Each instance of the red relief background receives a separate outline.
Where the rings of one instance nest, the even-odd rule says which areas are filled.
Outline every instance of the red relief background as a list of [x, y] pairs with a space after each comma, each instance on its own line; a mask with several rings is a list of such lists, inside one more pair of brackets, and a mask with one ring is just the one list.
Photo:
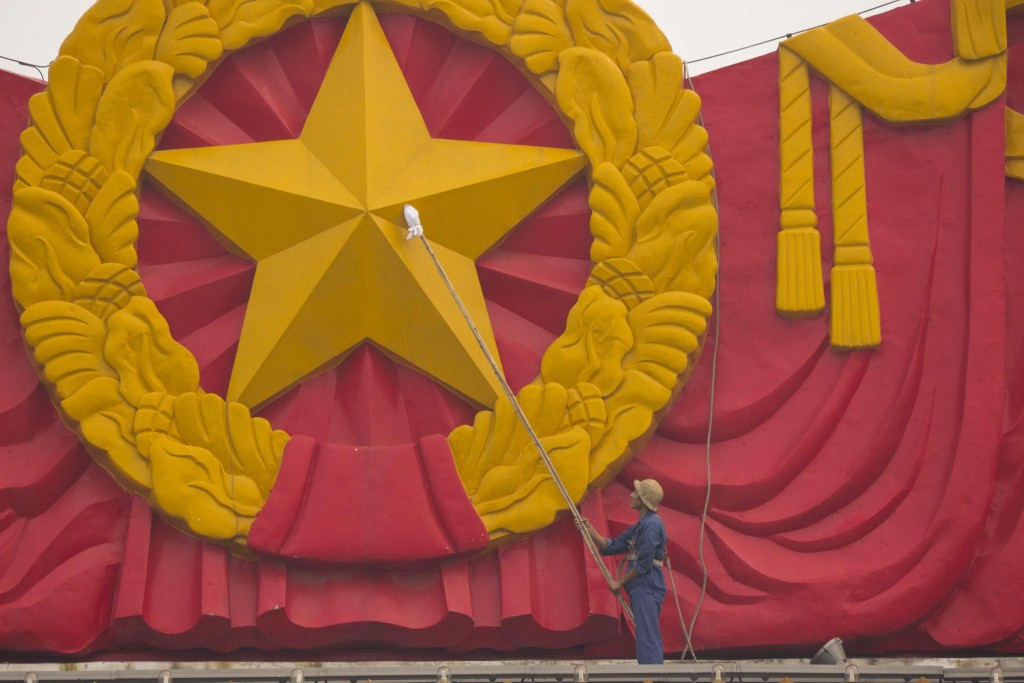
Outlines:
[[[778, 220], [776, 64], [770, 56], [698, 78], [719, 188], [722, 263], [717, 325], [689, 384], [651, 442], [610, 488], [585, 500], [584, 513], [612, 534], [632, 521], [624, 482], [653, 475], [663, 483], [675, 582], [687, 621], [700, 598], [699, 524], [705, 493], [705, 442], [714, 350], [717, 341], [711, 501], [704, 551], [710, 578], [694, 635], [697, 649], [732, 654], [810, 654], [822, 641], [839, 634], [853, 655], [905, 652], [1020, 652], [1024, 610], [1019, 417], [1024, 396], [1019, 359], [1024, 323], [1014, 303], [1023, 286], [1024, 239], [1014, 227], [1024, 211], [1024, 189], [1003, 177], [1003, 101], [949, 126], [897, 128], [865, 116], [868, 209], [882, 311], [883, 348], [873, 353], [833, 354], [828, 348], [827, 315], [811, 321], [783, 321], [774, 315], [774, 246]], [[439, 510], [456, 485], [426, 443], [473, 417], [470, 407], [368, 346], [280, 399], [262, 413], [308, 446], [306, 457], [285, 455], [272, 527], [280, 554], [304, 554], [306, 563], [240, 560], [171, 529], [95, 465], [58, 419], [27, 360], [5, 270], [0, 318], [0, 646], [10, 657], [46, 653], [121, 657], [170, 649], [173, 657], [260, 656], [302, 651], [328, 657], [484, 656], [496, 649], [517, 656], [631, 656], [631, 643], [605, 585], [565, 520], [526, 541], [469, 560], [459, 509]], [[478, 264], [505, 369], [515, 387], [532, 379], [588, 272], [586, 184], [580, 181], [563, 191]], [[552, 111], [503, 60], [424, 21], [391, 15], [381, 20], [435, 136], [567, 146], [572, 141]], [[143, 190], [139, 273], [176, 335], [200, 360], [204, 389], [224, 392], [253, 268], [222, 249], [194, 219], [154, 191]], [[161, 142], [168, 147], [295, 137], [344, 23], [307, 23], [232, 58], [179, 113]], [[354, 528], [362, 539], [396, 532], [366, 515], [343, 514], [309, 484], [309, 472], [368, 445], [383, 457], [366, 456], [351, 477], [404, 477], [412, 463], [441, 490], [404, 509], [409, 519], [441, 520], [433, 549], [410, 549], [404, 565], [400, 544], [337, 543]], [[912, 59], [934, 63], [952, 58], [948, 0], [925, 0], [872, 21]], [[41, 85], [0, 72], [0, 187], [10, 188], [29, 96]], [[824, 245], [831, 245], [826, 86], [815, 82], [817, 193]], [[661, 619], [669, 650], [683, 649], [679, 621], [669, 601]], [[329, 538], [343, 569], [315, 563], [317, 531]], [[1011, 51], [1010, 104], [1021, 90], [1016, 49]], [[371, 570], [348, 566], [371, 555], [384, 563]], [[367, 507], [353, 485], [349, 507]], [[10, 191], [2, 192], [0, 214], [9, 213]], [[423, 560], [447, 546], [451, 559]]]

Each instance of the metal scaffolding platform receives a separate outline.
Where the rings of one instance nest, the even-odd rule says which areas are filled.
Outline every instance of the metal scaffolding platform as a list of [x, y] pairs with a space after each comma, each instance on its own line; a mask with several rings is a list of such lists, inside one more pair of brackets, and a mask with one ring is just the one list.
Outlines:
[[333, 665], [274, 668], [258, 665], [241, 668], [203, 667], [199, 665], [168, 665], [176, 668], [136, 668], [133, 664], [77, 665], [7, 665], [0, 670], [0, 683], [99, 683], [105, 681], [132, 683], [481, 683], [527, 682], [580, 683], [587, 681], [610, 683], [637, 683], [645, 681], [671, 683], [780, 683], [787, 680], [793, 683], [915, 683], [1024, 683], [1024, 663], [1016, 660], [992, 666], [981, 666], [977, 661], [966, 660], [963, 666], [888, 663], [817, 665], [799, 663], [772, 663], [737, 661], [689, 663], [672, 662], [659, 666], [644, 666], [623, 662], [597, 662], [534, 663], [524, 662], [475, 663], [349, 663]]

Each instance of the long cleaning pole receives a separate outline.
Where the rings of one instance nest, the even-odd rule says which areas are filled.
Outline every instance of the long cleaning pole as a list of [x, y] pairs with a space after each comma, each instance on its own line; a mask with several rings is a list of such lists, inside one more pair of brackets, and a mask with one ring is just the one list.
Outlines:
[[[407, 204], [404, 208], [404, 215], [408, 228], [407, 239], [417, 238], [426, 250], [457, 305], [500, 384], [515, 413], [529, 435], [573, 517], [587, 547], [610, 587], [613, 579], [593, 540], [583, 526], [583, 518], [560, 477], [550, 457], [530, 423], [476, 326], [431, 246], [425, 236], [418, 212], [415, 208]], [[614, 592], [630, 624], [635, 627], [634, 616], [620, 589]]]

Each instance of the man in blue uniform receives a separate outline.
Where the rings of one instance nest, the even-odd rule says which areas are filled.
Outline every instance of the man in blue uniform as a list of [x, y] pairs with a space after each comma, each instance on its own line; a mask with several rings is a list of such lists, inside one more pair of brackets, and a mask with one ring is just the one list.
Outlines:
[[665, 558], [667, 537], [664, 525], [656, 511], [663, 497], [662, 487], [654, 478], [640, 481], [635, 481], [630, 504], [638, 513], [639, 520], [615, 538], [605, 538], [597, 532], [586, 519], [582, 520], [583, 527], [604, 555], [627, 554], [626, 572], [611, 586], [613, 591], [625, 588], [633, 612], [636, 630], [637, 661], [641, 664], [663, 664], [663, 652], [659, 621], [660, 613], [666, 590], [662, 566]]

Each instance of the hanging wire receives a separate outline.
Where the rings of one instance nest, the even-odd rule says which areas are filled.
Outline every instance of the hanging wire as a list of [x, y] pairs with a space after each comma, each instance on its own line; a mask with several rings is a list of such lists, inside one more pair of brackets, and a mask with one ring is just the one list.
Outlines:
[[14, 63], [21, 66], [35, 69], [39, 74], [41, 80], [46, 81], [46, 77], [42, 70], [43, 69], [48, 69], [53, 62], [43, 65], [30, 63], [17, 59], [1, 55], [0, 54], [0, 59]]
[[695, 662], [698, 661], [694, 650], [693, 650], [690, 632], [687, 627], [683, 616], [678, 594], [674, 579], [674, 574], [671, 561], [666, 548], [665, 559], [665, 565], [671, 584], [674, 602], [686, 645], [680, 658], [681, 662], [685, 657], [687, 651], [692, 653]]
[[[813, 27], [771, 38], [714, 54], [687, 60], [687, 63], [695, 63], [725, 56], [764, 45], [768, 45], [804, 33], [826, 26], [824, 23]], [[14, 62], [20, 67], [26, 67], [37, 71], [41, 80], [46, 81], [46, 76], [42, 70], [50, 68], [50, 64], [40, 65], [0, 54], [0, 59]], [[862, 16], [867, 13], [902, 3], [913, 4], [917, 0], [891, 0], [882, 4], [860, 10], [857, 14]]]
[[[680, 659], [685, 659], [688, 651], [696, 662], [697, 658], [692, 642], [696, 624], [706, 596], [709, 576], [704, 548], [712, 491], [711, 449], [712, 445], [717, 369], [719, 349], [721, 313], [721, 229], [716, 234], [716, 244], [719, 260], [719, 267], [716, 276], [716, 285], [713, 296], [714, 324], [714, 344], [712, 353], [709, 398], [709, 409], [705, 448], [705, 466], [706, 478], [705, 499], [700, 519], [698, 549], [699, 559], [702, 575], [699, 597], [688, 629], [682, 624], [686, 645]], [[820, 25], [717, 54], [693, 60], [684, 61], [684, 79], [689, 89], [697, 93], [689, 68], [690, 64], [724, 56], [791, 37], [796, 34], [820, 28]], [[857, 12], [862, 15], [894, 5], [907, 2], [912, 5], [917, 0], [889, 0], [891, 1]], [[716, 179], [715, 188], [712, 197], [716, 213], [720, 216]], [[705, 128], [703, 113], [698, 113], [698, 124]], [[707, 155], [713, 160], [710, 142], [706, 146]], [[715, 178], [714, 164], [711, 177]]]
[[[691, 60], [687, 60], [687, 63], [691, 64], [714, 59], [733, 54], [764, 45], [775, 43], [799, 34], [820, 28], [828, 23], [826, 23], [767, 39], [745, 46], [733, 49], [713, 55], [706, 56]], [[860, 16], [894, 5], [902, 3], [906, 3], [913, 4], [917, 0], [890, 0], [890, 1], [861, 11], [857, 13]]]
[[[721, 227], [716, 233], [716, 249], [719, 261], [716, 273], [716, 284], [713, 296], [714, 326], [714, 343], [712, 351], [708, 415], [705, 448], [705, 465], [706, 477], [705, 498], [700, 519], [698, 550], [699, 559], [702, 575], [699, 597], [688, 629], [682, 623], [686, 644], [680, 659], [685, 660], [688, 650], [695, 662], [698, 660], [692, 641], [697, 620], [706, 595], [709, 576], [704, 548], [708, 515], [711, 501], [712, 487], [711, 456], [718, 358], [719, 354], [721, 312]], [[706, 152], [712, 161], [712, 177], [715, 181], [715, 190], [711, 193], [716, 215], [720, 216], [718, 196], [718, 186], [710, 141], [706, 144]], [[684, 79], [689, 89], [696, 93], [696, 89], [687, 65], [684, 61]], [[702, 111], [698, 115], [698, 124], [706, 129]]]

